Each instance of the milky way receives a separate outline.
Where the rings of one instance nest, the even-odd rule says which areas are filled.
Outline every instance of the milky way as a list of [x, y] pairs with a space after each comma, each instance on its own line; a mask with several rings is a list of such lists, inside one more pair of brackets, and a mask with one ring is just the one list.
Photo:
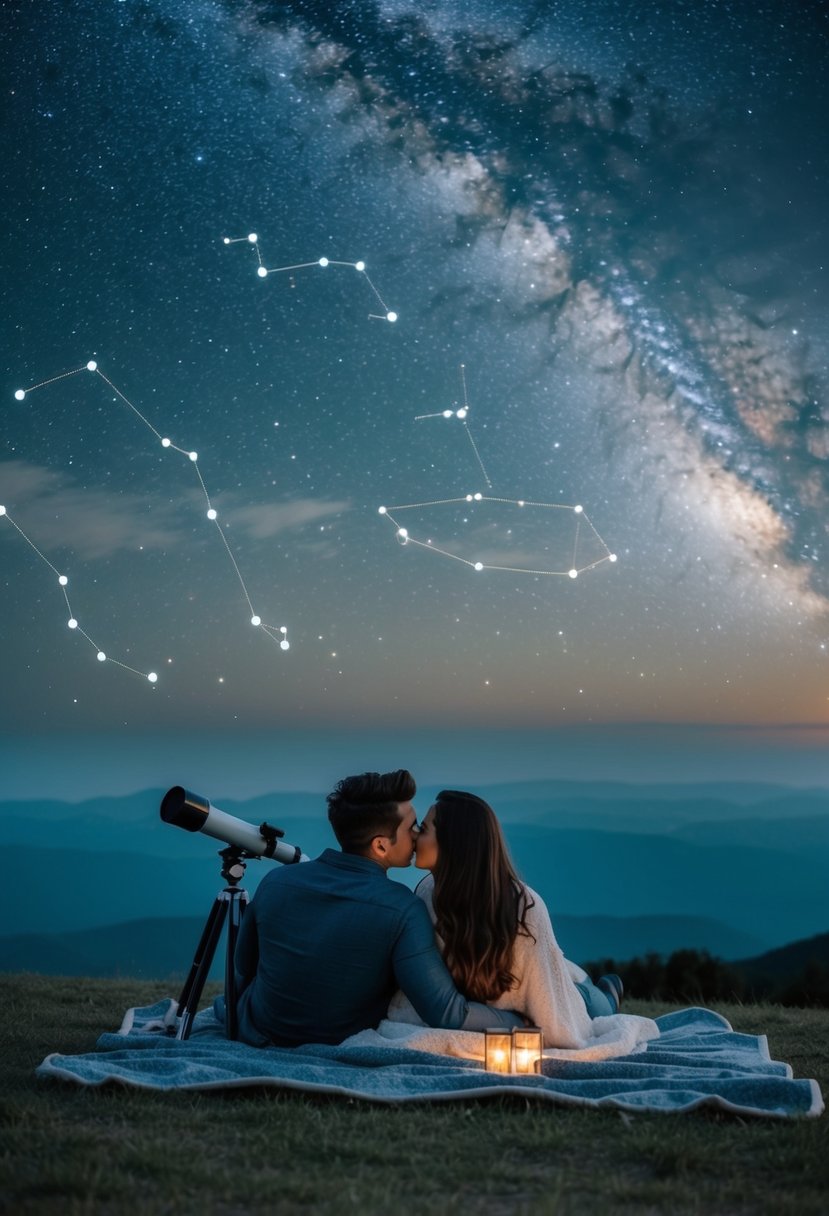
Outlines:
[[[670, 216], [687, 180], [696, 184], [708, 161], [723, 154], [712, 125], [690, 134], [660, 89], [651, 88], [641, 72], [609, 88], [586, 73], [564, 72], [554, 62], [530, 71], [521, 49], [532, 29], [510, 36], [435, 33], [414, 11], [384, 17], [382, 6], [303, 3], [255, 6], [255, 20], [290, 37], [298, 30], [305, 44], [304, 70], [334, 92], [348, 91], [350, 108], [368, 114], [379, 135], [431, 174], [454, 161], [477, 205], [473, 220], [500, 228], [518, 222], [527, 232], [522, 252], [543, 280], [553, 268], [551, 283], [535, 299], [551, 312], [551, 340], [582, 288], [595, 284], [607, 305], [592, 320], [593, 338], [605, 352], [609, 341], [618, 347], [613, 370], [637, 374], [643, 393], [651, 387], [669, 402], [684, 427], [724, 474], [722, 492], [766, 503], [778, 517], [780, 527], [766, 532], [765, 547], [814, 564], [809, 579], [822, 594], [826, 591], [827, 419], [796, 347], [783, 358], [740, 290], [717, 293], [717, 265], [697, 277], [693, 299], [671, 304], [670, 268], [683, 261], [683, 237]], [[773, 265], [778, 253], [757, 242], [752, 251], [759, 264]], [[748, 191], [727, 206], [732, 213], [749, 205]], [[705, 325], [715, 349], [709, 353], [697, 334]], [[744, 329], [737, 342], [731, 332], [742, 315]], [[656, 211], [646, 218], [643, 203]]]
[[[90, 705], [84, 661], [72, 651], [24, 554], [2, 532], [7, 630], [27, 643], [8, 663], [34, 721], [57, 713], [193, 716], [214, 722], [369, 719], [557, 722], [612, 720], [824, 720], [829, 706], [827, 523], [829, 508], [824, 196], [828, 156], [814, 128], [825, 108], [826, 19], [820, 6], [699, 6], [489, 4], [125, 2], [51, 7], [45, 37], [26, 5], [13, 6], [10, 111], [3, 139], [12, 287], [5, 297], [6, 390], [0, 499], [55, 564], [80, 563], [73, 581], [107, 632], [121, 620], [135, 651], [163, 649], [171, 657], [143, 709], [108, 684]], [[449, 562], [392, 542], [377, 507], [490, 492], [498, 499], [581, 505], [617, 560], [554, 588], [536, 559], [550, 538], [490, 527], [491, 564], [541, 570], [538, 579]], [[12, 391], [93, 358], [162, 430], [191, 435], [229, 537], [267, 613], [291, 627], [291, 655], [276, 667], [235, 627], [239, 592], [199, 537], [197, 497], [146, 453], [106, 400], [61, 387], [20, 403]], [[473, 432], [421, 421], [459, 403], [458, 365], [465, 364]], [[222, 242], [255, 231], [260, 261]], [[467, 553], [462, 512], [444, 548]]]

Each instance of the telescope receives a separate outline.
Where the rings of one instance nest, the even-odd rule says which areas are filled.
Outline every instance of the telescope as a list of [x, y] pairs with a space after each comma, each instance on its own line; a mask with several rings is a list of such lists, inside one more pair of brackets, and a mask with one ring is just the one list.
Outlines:
[[175, 785], [164, 795], [160, 807], [161, 820], [191, 832], [201, 832], [228, 845], [219, 854], [223, 862], [221, 874], [227, 885], [216, 897], [205, 924], [186, 980], [177, 1004], [177, 1022], [176, 1037], [183, 1040], [189, 1038], [200, 999], [223, 927], [227, 921], [225, 980], [226, 1035], [231, 1040], [237, 1038], [236, 985], [234, 963], [235, 950], [242, 919], [248, 900], [247, 892], [238, 885], [245, 872], [245, 860], [266, 857], [288, 865], [309, 860], [299, 848], [282, 840], [283, 831], [264, 822], [258, 828], [211, 805], [209, 800]]
[[294, 864], [304, 859], [300, 848], [282, 841], [285, 832], [264, 822], [258, 827], [214, 807], [208, 800], [179, 786], [174, 786], [164, 795], [160, 808], [161, 820], [191, 832], [201, 832], [208, 836], [222, 841], [240, 850], [244, 856], [251, 858], [265, 857], [286, 864]]

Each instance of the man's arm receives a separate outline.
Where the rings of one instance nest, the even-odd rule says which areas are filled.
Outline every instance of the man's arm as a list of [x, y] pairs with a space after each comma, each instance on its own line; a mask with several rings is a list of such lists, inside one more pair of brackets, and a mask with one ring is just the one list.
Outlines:
[[418, 899], [407, 913], [403, 929], [394, 948], [392, 960], [397, 982], [425, 1024], [436, 1028], [474, 1030], [498, 1027], [508, 1028], [524, 1025], [524, 1019], [516, 1013], [469, 1001], [458, 991], [435, 943], [433, 927], [425, 907]]

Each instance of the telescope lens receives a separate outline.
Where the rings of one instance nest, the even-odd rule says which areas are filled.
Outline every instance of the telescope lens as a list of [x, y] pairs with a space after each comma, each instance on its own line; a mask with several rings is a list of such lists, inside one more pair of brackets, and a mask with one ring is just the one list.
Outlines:
[[196, 794], [189, 792], [182, 787], [177, 786], [171, 788], [165, 795], [161, 803], [160, 814], [163, 821], [192, 832], [197, 832], [204, 828], [210, 809], [209, 801]]

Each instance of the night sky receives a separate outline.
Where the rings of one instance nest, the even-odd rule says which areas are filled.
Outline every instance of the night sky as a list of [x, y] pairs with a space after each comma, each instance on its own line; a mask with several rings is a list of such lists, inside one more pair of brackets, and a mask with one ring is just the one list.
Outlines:
[[[0, 668], [3, 728], [24, 733], [373, 728], [446, 731], [650, 723], [829, 724], [829, 386], [827, 6], [807, 3], [449, 2], [254, 3], [213, 0], [43, 0], [4, 4], [2, 409], [0, 461]], [[15, 391], [82, 369], [17, 399]], [[66, 574], [75, 629], [56, 573]]]

